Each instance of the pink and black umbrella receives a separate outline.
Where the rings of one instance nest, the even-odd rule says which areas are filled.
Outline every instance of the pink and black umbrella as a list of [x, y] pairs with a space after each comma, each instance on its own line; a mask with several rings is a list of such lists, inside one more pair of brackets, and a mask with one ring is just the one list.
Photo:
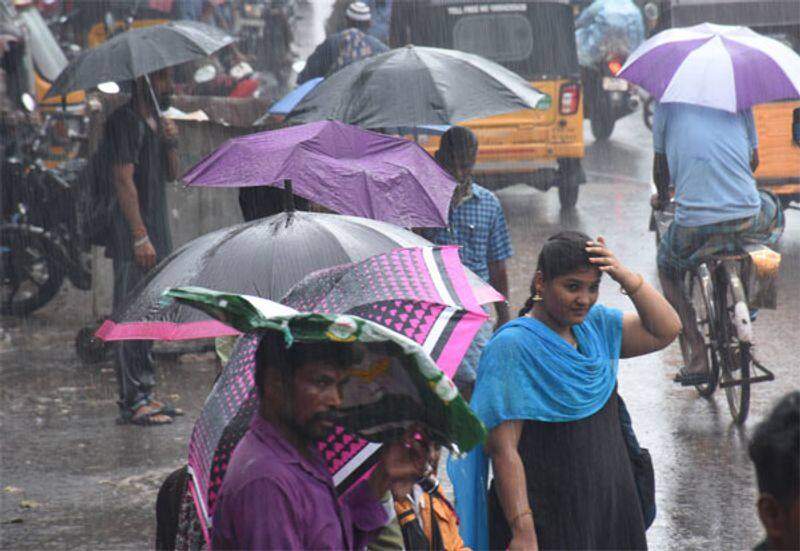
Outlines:
[[[352, 315], [381, 325], [419, 345], [446, 376], [439, 384], [447, 384], [450, 392], [457, 392], [448, 378], [453, 375], [481, 324], [488, 318], [475, 296], [455, 247], [424, 247], [397, 250], [359, 262], [316, 272], [298, 283], [281, 302], [296, 310], [330, 314]], [[205, 527], [210, 520], [231, 452], [245, 432], [259, 402], [253, 380], [255, 353], [259, 340], [258, 335], [246, 335], [239, 340], [227, 365], [208, 398], [194, 429], [190, 443], [189, 464], [192, 477], [191, 489], [199, 517]], [[362, 420], [358, 435], [339, 426], [320, 446], [340, 495], [344, 493], [369, 472], [376, 460], [381, 441], [385, 440], [385, 423], [371, 424]], [[402, 398], [402, 384], [391, 390]], [[494, 300], [501, 300], [502, 296], [495, 292]]]
[[800, 97], [800, 56], [783, 43], [759, 34], [745, 27], [705, 23], [691, 27], [665, 30], [646, 41], [630, 55], [618, 76], [644, 88], [662, 103], [686, 103], [733, 112], [737, 112], [757, 104]]

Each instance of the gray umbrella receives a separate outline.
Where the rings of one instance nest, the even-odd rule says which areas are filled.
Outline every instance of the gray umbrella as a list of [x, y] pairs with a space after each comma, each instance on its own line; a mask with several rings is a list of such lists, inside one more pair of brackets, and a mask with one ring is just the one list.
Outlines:
[[105, 82], [129, 81], [162, 69], [207, 56], [235, 42], [235, 38], [212, 26], [192, 21], [175, 21], [166, 24], [128, 30], [94, 48], [82, 51], [59, 75], [46, 96], [63, 95], [75, 90], [89, 89]]
[[286, 118], [293, 123], [333, 119], [368, 128], [389, 128], [430, 125], [443, 125], [532, 108], [547, 108], [550, 98], [538, 91], [520, 76], [496, 63], [479, 56], [454, 50], [425, 47], [406, 46], [353, 63], [327, 77], [301, 100]]

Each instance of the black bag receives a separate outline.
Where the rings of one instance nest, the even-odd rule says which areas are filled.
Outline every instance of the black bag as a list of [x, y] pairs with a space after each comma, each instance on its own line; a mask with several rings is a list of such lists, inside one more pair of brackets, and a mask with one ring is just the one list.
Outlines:
[[651, 526], [656, 516], [655, 483], [654, 469], [651, 456], [646, 448], [641, 448], [634, 432], [630, 415], [622, 398], [618, 396], [619, 415], [623, 436], [627, 447], [645, 525], [645, 530]]

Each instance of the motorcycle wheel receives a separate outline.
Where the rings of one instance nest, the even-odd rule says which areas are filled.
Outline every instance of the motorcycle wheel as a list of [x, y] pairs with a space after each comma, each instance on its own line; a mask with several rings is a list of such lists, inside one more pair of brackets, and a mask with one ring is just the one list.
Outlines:
[[[611, 111], [611, 107], [607, 101], [600, 100], [590, 114], [590, 124], [593, 135], [597, 141], [604, 141], [608, 140], [613, 132], [615, 125], [615, 120]], [[605, 98], [605, 93], [602, 97]]]
[[53, 262], [55, 246], [46, 235], [23, 226], [6, 225], [0, 228], [0, 312], [4, 315], [25, 316], [47, 304], [59, 291], [65, 275], [62, 269]]

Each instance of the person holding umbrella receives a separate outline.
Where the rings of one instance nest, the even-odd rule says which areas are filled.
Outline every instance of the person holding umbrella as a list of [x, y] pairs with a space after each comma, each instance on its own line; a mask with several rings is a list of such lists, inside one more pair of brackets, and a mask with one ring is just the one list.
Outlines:
[[[173, 87], [169, 68], [150, 74], [150, 86], [144, 77], [134, 80], [131, 101], [111, 114], [106, 124], [104, 145], [110, 167], [111, 184], [113, 188], [111, 206], [113, 213], [106, 252], [113, 262], [114, 281], [113, 306], [116, 311], [124, 305], [130, 292], [158, 262], [171, 252], [172, 244], [168, 221], [165, 185], [178, 178], [180, 172], [177, 149], [177, 130], [173, 121], [159, 116], [160, 110], [168, 109]], [[152, 362], [149, 354], [151, 342], [138, 340], [120, 342], [115, 353], [122, 421], [140, 425], [172, 423], [172, 416], [180, 411], [166, 407], [151, 396], [155, 381]]]
[[296, 342], [287, 348], [283, 334], [270, 330], [264, 336], [256, 352], [255, 382], [260, 398], [260, 408], [253, 417], [248, 430], [233, 452], [217, 501], [214, 516], [212, 539], [214, 549], [363, 549], [372, 534], [388, 523], [387, 506], [380, 501], [391, 484], [416, 480], [425, 472], [427, 459], [426, 441], [406, 435], [385, 448], [375, 470], [368, 480], [359, 484], [341, 500], [337, 500], [334, 484], [316, 444], [334, 428], [337, 411], [342, 403], [342, 386], [350, 368], [360, 361], [358, 344], [343, 342], [310, 343]]
[[[165, 182], [179, 178], [177, 130], [174, 123], [160, 117], [174, 91], [170, 67], [210, 55], [233, 43], [234, 39], [222, 31], [198, 22], [177, 21], [165, 24], [127, 30], [96, 47], [83, 51], [70, 62], [54, 81], [46, 96], [53, 97], [111, 82], [132, 82], [132, 101], [113, 113], [107, 121], [102, 149], [96, 156], [99, 171], [92, 175], [100, 190], [91, 214], [97, 218], [97, 226], [90, 230], [105, 242], [107, 256], [114, 261], [114, 311], [121, 309], [129, 292], [155, 264], [171, 252], [172, 245], [168, 227]], [[116, 353], [120, 397], [121, 421], [142, 425], [171, 423], [173, 416], [182, 412], [153, 399], [151, 392], [154, 382], [153, 369], [149, 356], [149, 344], [140, 341], [120, 344]]]
[[674, 187], [675, 219], [660, 241], [657, 260], [660, 280], [666, 297], [679, 312], [691, 352], [690, 364], [680, 369], [674, 380], [685, 387], [709, 383], [708, 357], [692, 305], [682, 290], [681, 279], [703, 259], [716, 254], [734, 253], [745, 243], [775, 244], [783, 231], [783, 217], [780, 205], [774, 195], [757, 189], [753, 173], [759, 165], [757, 136], [751, 106], [761, 103], [800, 97], [800, 57], [787, 46], [744, 27], [705, 23], [693, 27], [669, 29], [652, 37], [631, 54], [618, 76], [646, 88], [659, 102], [654, 115], [653, 130], [654, 161], [652, 174], [659, 193], [650, 200], [654, 210], [663, 209], [670, 201], [670, 187]]

